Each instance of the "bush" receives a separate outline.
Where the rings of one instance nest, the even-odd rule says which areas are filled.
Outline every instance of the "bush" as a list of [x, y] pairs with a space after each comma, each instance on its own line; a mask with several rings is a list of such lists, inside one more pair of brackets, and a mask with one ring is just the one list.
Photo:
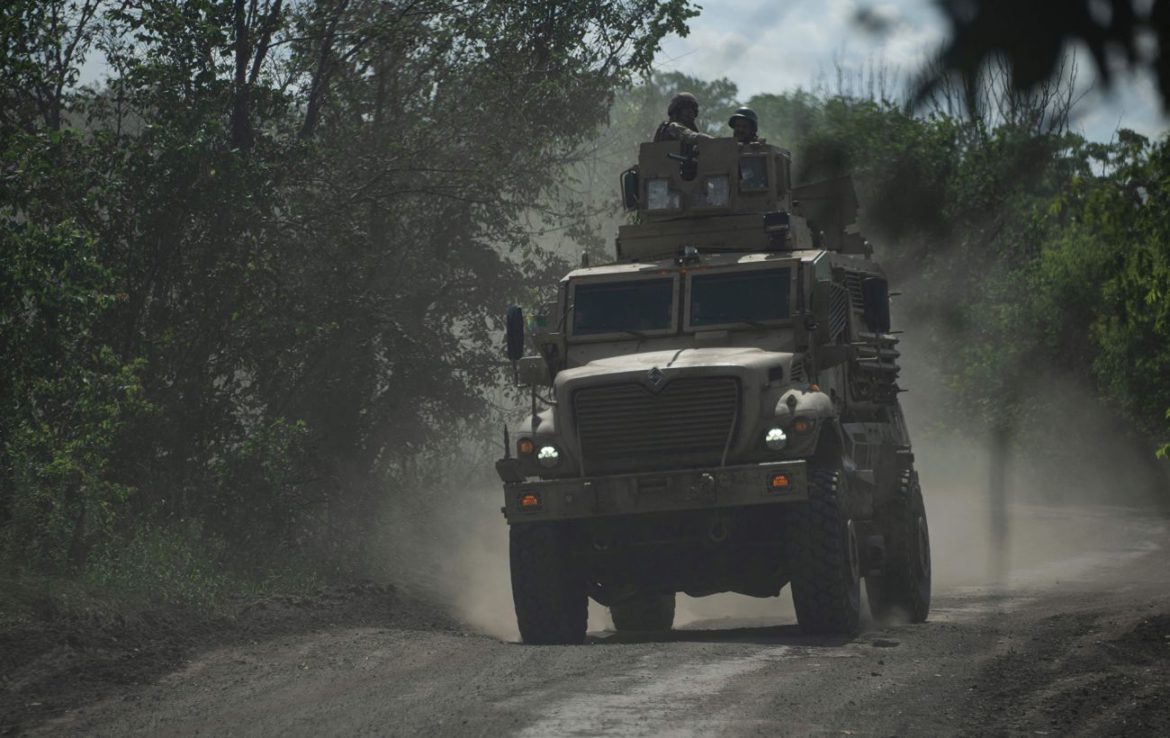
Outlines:
[[9, 568], [59, 572], [82, 567], [91, 548], [112, 534], [116, 514], [132, 490], [108, 476], [110, 457], [127, 418], [146, 410], [137, 374], [140, 364], [121, 361], [109, 347], [95, 343], [92, 331], [102, 312], [113, 303], [108, 272], [97, 263], [95, 244], [72, 223], [40, 228], [19, 222], [10, 215], [3, 231], [4, 260], [0, 260], [0, 360], [8, 374], [0, 400], [0, 553]]

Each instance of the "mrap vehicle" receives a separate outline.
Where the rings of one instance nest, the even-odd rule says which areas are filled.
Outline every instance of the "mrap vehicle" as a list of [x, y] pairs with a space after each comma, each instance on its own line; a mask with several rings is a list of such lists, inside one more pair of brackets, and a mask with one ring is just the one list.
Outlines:
[[586, 638], [588, 597], [609, 608], [616, 630], [660, 631], [672, 628], [677, 592], [697, 597], [726, 592], [771, 598], [790, 585], [799, 625], [808, 634], [853, 634], [860, 629], [862, 578], [873, 617], [925, 621], [930, 603], [930, 553], [926, 513], [898, 395], [898, 339], [891, 329], [887, 279], [854, 224], [858, 206], [848, 177], [793, 187], [789, 152], [769, 145], [720, 139], [642, 144], [637, 165], [620, 176], [623, 199], [637, 222], [619, 227], [614, 263], [576, 268], [561, 280], [556, 301], [525, 317], [519, 307], [508, 308], [506, 344], [518, 381], [532, 387], [532, 410], [518, 429], [505, 430], [505, 451], [496, 468], [504, 484], [504, 514], [510, 527], [511, 579], [519, 631], [525, 644], [574, 644]]

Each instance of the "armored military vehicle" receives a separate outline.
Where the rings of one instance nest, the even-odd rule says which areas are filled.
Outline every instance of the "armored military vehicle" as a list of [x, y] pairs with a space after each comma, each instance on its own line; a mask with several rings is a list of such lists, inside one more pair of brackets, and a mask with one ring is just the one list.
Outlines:
[[898, 337], [891, 329], [887, 280], [854, 223], [858, 205], [848, 178], [792, 186], [790, 153], [766, 144], [727, 139], [642, 144], [637, 166], [621, 175], [622, 195], [636, 222], [619, 227], [613, 263], [577, 268], [560, 281], [557, 299], [526, 317], [517, 306], [507, 312], [507, 350], [519, 382], [532, 386], [532, 411], [520, 427], [505, 432], [505, 451], [496, 468], [505, 485], [503, 511], [510, 528], [511, 579], [519, 630], [525, 644], [573, 644], [585, 639], [588, 597], [609, 608], [616, 630], [669, 630], [673, 623], [676, 593], [698, 597], [727, 591], [770, 598], [790, 584], [799, 625], [808, 634], [853, 634], [860, 629], [862, 578], [874, 617], [925, 621], [930, 601], [930, 555], [926, 513], [899, 399]]

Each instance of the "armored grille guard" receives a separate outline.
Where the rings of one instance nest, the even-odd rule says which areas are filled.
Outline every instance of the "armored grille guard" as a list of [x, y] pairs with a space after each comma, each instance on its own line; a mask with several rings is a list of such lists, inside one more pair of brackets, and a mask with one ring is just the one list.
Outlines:
[[724, 465], [734, 436], [739, 415], [740, 389], [738, 380], [732, 377], [683, 377], [669, 381], [657, 391], [634, 381], [579, 389], [573, 393], [573, 409], [584, 473], [618, 473], [627, 471]]

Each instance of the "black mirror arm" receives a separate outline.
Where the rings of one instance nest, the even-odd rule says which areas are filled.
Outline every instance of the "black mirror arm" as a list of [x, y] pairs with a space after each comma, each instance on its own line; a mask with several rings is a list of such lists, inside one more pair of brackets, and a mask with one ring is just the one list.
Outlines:
[[524, 322], [522, 309], [518, 306], [512, 305], [507, 308], [505, 322], [505, 347], [508, 358], [514, 362], [523, 355], [524, 347]]

